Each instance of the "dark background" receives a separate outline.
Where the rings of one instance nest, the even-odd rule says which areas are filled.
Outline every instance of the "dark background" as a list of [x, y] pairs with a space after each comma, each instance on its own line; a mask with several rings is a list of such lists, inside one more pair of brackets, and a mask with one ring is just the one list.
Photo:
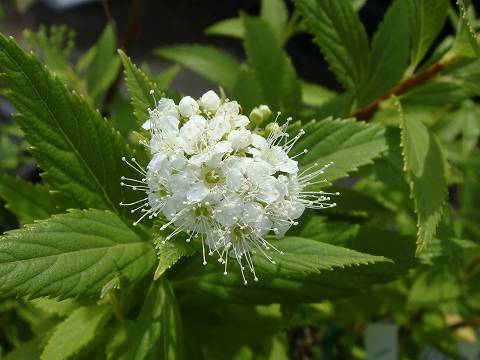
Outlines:
[[[19, 14], [12, 5], [3, 0], [7, 15], [0, 22], [0, 31], [17, 36], [24, 28], [35, 29], [40, 25], [56, 25], [65, 24], [76, 30], [77, 50], [80, 54], [96, 42], [105, 25], [108, 16], [116, 21], [119, 43], [123, 45], [136, 62], [147, 61], [157, 69], [163, 68], [167, 64], [152, 57], [152, 49], [158, 46], [179, 43], [200, 43], [218, 46], [226, 50], [240, 60], [243, 56], [241, 42], [234, 39], [204, 35], [204, 28], [220, 20], [237, 16], [240, 10], [254, 15], [259, 12], [260, 0], [188, 0], [165, 1], [159, 0], [123, 0], [95, 1], [64, 10], [55, 10], [42, 1], [37, 1], [23, 14]], [[287, 49], [301, 78], [339, 89], [334, 77], [330, 72], [319, 51], [307, 34], [298, 34], [291, 39], [287, 45]], [[368, 0], [359, 14], [370, 36], [374, 33], [386, 10], [392, 1], [388, 0]], [[196, 75], [184, 70], [173, 84], [174, 89], [183, 92], [190, 92], [194, 95], [210, 85]], [[292, 10], [292, 1], [287, 1], [288, 9]], [[452, 31], [447, 24], [443, 33]], [[479, 0], [474, 1], [478, 9]]]

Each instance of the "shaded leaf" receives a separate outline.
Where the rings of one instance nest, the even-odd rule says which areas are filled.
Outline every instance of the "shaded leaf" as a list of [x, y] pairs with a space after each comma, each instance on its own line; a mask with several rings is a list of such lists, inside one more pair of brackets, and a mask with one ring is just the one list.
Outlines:
[[18, 177], [16, 178], [0, 175], [0, 197], [6, 202], [5, 206], [17, 216], [22, 222], [31, 222], [48, 218], [50, 215], [58, 212], [51, 194], [46, 187], [39, 185], [35, 185]]
[[70, 316], [68, 317], [56, 327], [52, 335], [49, 339], [40, 358], [43, 360], [63, 360], [69, 358], [91, 342], [106, 323], [112, 313], [111, 307], [104, 305], [92, 305], [92, 306], [80, 308], [72, 312]]
[[220, 85], [230, 92], [233, 88], [239, 72], [239, 64], [227, 53], [214, 47], [199, 45], [175, 45], [173, 46], [166, 46], [155, 49], [154, 53], [158, 56], [176, 62], [197, 73], [216, 84]]

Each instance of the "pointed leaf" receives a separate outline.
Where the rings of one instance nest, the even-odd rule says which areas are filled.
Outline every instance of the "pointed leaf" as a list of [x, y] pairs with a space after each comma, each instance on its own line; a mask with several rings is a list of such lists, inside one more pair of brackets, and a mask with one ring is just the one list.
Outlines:
[[222, 20], [210, 26], [205, 29], [205, 33], [209, 35], [219, 35], [242, 39], [244, 35], [244, 30], [243, 23], [242, 19], [238, 18], [233, 18]]
[[51, 215], [58, 212], [51, 194], [46, 187], [39, 185], [34, 185], [31, 183], [20, 178], [16, 178], [5, 176], [0, 176], [0, 196], [6, 203], [5, 207], [11, 211], [23, 222], [27, 223], [48, 218]]
[[271, 28], [263, 20], [243, 15], [245, 30], [244, 45], [250, 66], [257, 80], [263, 95], [269, 105], [274, 109], [279, 109], [289, 112], [294, 111], [300, 106], [301, 100], [301, 87], [295, 71], [289, 59], [282, 49], [275, 36]]
[[138, 68], [122, 50], [118, 50], [119, 55], [123, 64], [126, 82], [132, 105], [134, 109], [134, 114], [137, 120], [138, 125], [140, 126], [149, 118], [148, 108], [153, 108], [154, 103], [151, 91], [153, 91], [158, 100], [161, 94], [154, 82], [150, 81], [146, 75]]
[[423, 114], [419, 113], [404, 113], [398, 101], [401, 123], [401, 145], [403, 150], [404, 166], [404, 170], [407, 176], [417, 215], [417, 252], [420, 252], [434, 237], [442, 215], [443, 209], [447, 196], [447, 186], [445, 164], [445, 159], [439, 143], [435, 136], [426, 127], [422, 121]]
[[128, 351], [126, 359], [155, 359], [159, 358], [164, 359], [181, 359], [183, 355], [182, 325], [180, 315], [173, 290], [167, 280], [163, 278], [152, 283], [147, 294], [135, 327], [134, 338], [129, 340]]
[[29, 295], [33, 297], [50, 296], [72, 297], [82, 295], [98, 295], [105, 284], [116, 275], [128, 282], [135, 282], [141, 279], [152, 267], [155, 261], [155, 254], [151, 243], [144, 241], [113, 213], [99, 210], [84, 210], [54, 216], [48, 219], [8, 233], [0, 239], [0, 292], [2, 296], [15, 295], [20, 296]]
[[102, 117], [99, 112], [93, 110], [83, 98], [71, 92], [38, 61], [34, 56], [23, 51], [14, 41], [0, 34], [0, 60], [1, 78], [6, 81], [7, 96], [18, 112], [16, 118], [25, 134], [26, 139], [34, 147], [31, 151], [45, 172], [43, 175], [53, 190], [59, 190], [61, 194], [68, 202], [69, 206], [79, 208], [101, 208], [120, 212], [119, 202], [125, 199], [119, 181], [121, 174], [129, 175], [121, 163], [121, 156], [128, 156], [129, 152], [120, 136]]
[[104, 305], [92, 305], [92, 306], [80, 308], [72, 312], [70, 316], [68, 317], [56, 327], [53, 333], [45, 347], [40, 358], [43, 360], [63, 360], [69, 358], [91, 342], [107, 322], [112, 313], [111, 307]]
[[116, 78], [120, 67], [120, 62], [116, 54], [116, 39], [111, 23], [105, 27], [105, 28], [100, 38], [94, 47], [92, 58], [87, 71], [87, 85], [89, 93], [96, 103], [99, 100]]
[[[377, 232], [365, 232], [348, 243], [349, 247], [357, 251], [355, 256], [372, 256], [359, 253], [367, 251], [377, 256], [390, 258], [395, 262], [383, 262], [367, 265], [336, 267], [331, 270], [322, 270], [306, 274], [302, 271], [283, 276], [264, 272], [264, 268], [256, 270], [259, 277], [259, 282], [249, 281], [245, 287], [238, 267], [232, 266], [227, 276], [223, 275], [222, 268], [211, 260], [206, 267], [198, 267], [201, 262], [201, 255], [192, 258], [176, 275], [173, 285], [179, 300], [180, 304], [212, 305], [225, 303], [225, 301], [244, 304], [299, 303], [318, 302], [327, 299], [335, 299], [360, 293], [366, 290], [373, 285], [390, 281], [405, 273], [416, 264], [414, 257], [415, 243], [413, 237], [403, 237], [391, 232]], [[327, 262], [332, 262], [328, 252], [318, 252], [318, 260], [324, 256]], [[333, 246], [331, 250], [343, 251], [346, 249]], [[307, 258], [300, 252], [300, 258], [309, 262]], [[281, 256], [279, 255], [279, 268], [281, 265]], [[343, 261], [349, 262], [348, 256]], [[342, 261], [338, 259], [337, 265]], [[257, 256], [254, 261], [259, 261]]]
[[410, 53], [409, 54], [408, 11], [408, 6], [404, 0], [395, 0], [389, 8], [373, 39], [369, 68], [370, 77], [367, 89], [362, 101], [365, 104], [385, 94], [402, 79], [408, 64]]
[[278, 241], [272, 240], [270, 241], [281, 253], [272, 250], [266, 251], [276, 264], [271, 263], [261, 254], [255, 255], [253, 260], [259, 273], [265, 272], [281, 277], [286, 278], [290, 276], [298, 276], [298, 274], [319, 273], [326, 270], [331, 270], [336, 267], [344, 268], [350, 266], [366, 265], [390, 260], [383, 257], [375, 256], [359, 252], [349, 249], [309, 239], [298, 237], [286, 237]]
[[325, 172], [324, 177], [329, 181], [344, 177], [349, 173], [356, 170], [361, 166], [372, 162], [372, 160], [380, 156], [387, 148], [385, 129], [377, 124], [369, 124], [358, 122], [352, 119], [342, 120], [334, 120], [330, 118], [317, 122], [313, 121], [304, 125], [305, 135], [301, 137], [292, 151], [292, 154], [297, 154], [307, 148], [308, 153], [299, 157], [299, 162], [303, 169], [316, 163], [323, 165], [333, 162], [334, 164]]
[[408, 18], [410, 19], [410, 27], [412, 46], [412, 51], [411, 55], [412, 63], [416, 66], [421, 61], [444, 25], [447, 15], [447, 11], [449, 7], [449, 0], [408, 0], [407, 3], [409, 7], [410, 14]]
[[176, 45], [174, 46], [167, 46], [155, 49], [154, 53], [159, 56], [178, 63], [197, 73], [216, 84], [220, 85], [230, 92], [233, 88], [239, 72], [239, 64], [229, 54], [214, 47], [199, 45]]
[[362, 92], [367, 80], [368, 68], [369, 45], [366, 32], [357, 14], [353, 9], [350, 1], [346, 0], [296, 0], [295, 4], [302, 13], [308, 28], [314, 37], [314, 40], [320, 48], [328, 61], [332, 70], [341, 84], [348, 90], [358, 95]]
[[284, 0], [262, 0], [261, 4], [260, 17], [262, 19], [269, 24], [279, 43], [282, 44], [287, 27], [288, 15], [288, 11]]

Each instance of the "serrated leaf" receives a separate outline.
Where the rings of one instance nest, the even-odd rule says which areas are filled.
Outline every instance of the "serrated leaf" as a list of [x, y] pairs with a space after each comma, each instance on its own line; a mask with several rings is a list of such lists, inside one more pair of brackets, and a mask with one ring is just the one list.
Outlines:
[[244, 35], [244, 30], [243, 23], [242, 19], [238, 18], [233, 18], [222, 20], [218, 22], [211, 25], [205, 29], [205, 33], [209, 35], [219, 35], [242, 39]]
[[318, 302], [327, 299], [335, 299], [363, 292], [373, 285], [390, 281], [400, 274], [404, 274], [415, 264], [414, 257], [415, 244], [413, 237], [403, 237], [391, 232], [377, 232], [363, 233], [346, 245], [352, 249], [362, 252], [367, 251], [377, 256], [383, 256], [394, 260], [394, 262], [383, 262], [370, 265], [364, 265], [341, 268], [334, 268], [333, 270], [307, 274], [300, 273], [292, 274], [288, 277], [270, 275], [258, 270], [259, 282], [250, 281], [245, 287], [239, 270], [236, 266], [232, 266], [227, 276], [223, 275], [223, 269], [212, 261], [205, 267], [200, 267], [201, 261], [201, 255], [192, 258], [185, 267], [178, 272], [172, 283], [181, 304], [209, 305], [222, 304], [226, 301], [230, 303], [257, 304], [267, 304], [279, 302], [283, 304]]
[[108, 24], [105, 28], [94, 47], [93, 54], [86, 73], [88, 91], [93, 100], [98, 103], [104, 93], [116, 78], [120, 67], [120, 61], [116, 55], [116, 39], [113, 28], [113, 24]]
[[71, 297], [83, 295], [98, 295], [103, 286], [116, 275], [126, 282], [135, 282], [141, 279], [152, 267], [156, 259], [152, 244], [143, 240], [122, 221], [118, 216], [111, 212], [96, 210], [76, 211], [66, 214], [56, 215], [48, 219], [8, 233], [0, 239], [0, 295], [5, 296], [14, 295], [21, 296], [28, 295], [32, 297], [51, 296]]
[[80, 308], [71, 313], [71, 315], [58, 325], [49, 339], [44, 349], [40, 359], [45, 360], [63, 360], [69, 358], [91, 342], [106, 323], [112, 314], [111, 307], [104, 305], [92, 305], [92, 306]]
[[239, 65], [235, 59], [225, 52], [214, 47], [199, 45], [176, 45], [174, 46], [167, 46], [158, 48], [153, 51], [156, 55], [172, 61], [176, 62], [197, 73], [216, 84], [220, 85], [230, 92], [233, 88], [239, 72]]
[[342, 120], [328, 118], [317, 122], [313, 121], [304, 125], [305, 133], [297, 143], [291, 153], [296, 154], [307, 148], [308, 153], [299, 157], [299, 162], [302, 168], [306, 168], [316, 163], [320, 165], [325, 165], [331, 162], [335, 163], [325, 172], [324, 177], [329, 181], [344, 177], [349, 173], [356, 170], [361, 166], [370, 163], [387, 149], [387, 142], [384, 128], [376, 124], [369, 124], [358, 122], [352, 119]]
[[247, 55], [249, 64], [261, 90], [262, 96], [273, 109], [280, 109], [287, 112], [295, 111], [300, 105], [301, 101], [301, 87], [295, 71], [289, 59], [280, 46], [271, 28], [263, 20], [243, 15], [243, 19], [245, 28], [244, 45]]
[[410, 28], [412, 48], [411, 53], [411, 59], [414, 66], [418, 65], [427, 52], [444, 25], [447, 15], [447, 11], [449, 7], [449, 0], [408, 0], [409, 12]]
[[396, 0], [390, 6], [373, 38], [369, 64], [369, 77], [368, 86], [362, 99], [362, 103], [365, 104], [385, 94], [395, 85], [401, 80], [408, 65], [409, 57], [409, 40], [408, 7], [405, 0]]
[[480, 41], [477, 32], [473, 26], [471, 21], [474, 16], [470, 16], [471, 12], [468, 10], [472, 7], [469, 0], [459, 0], [455, 3], [457, 3], [459, 10], [460, 14], [459, 19], [459, 25], [457, 31], [457, 36], [453, 48], [454, 53], [464, 56], [471, 57], [476, 57], [480, 56]]
[[439, 143], [435, 136], [426, 127], [423, 123], [421, 117], [421, 113], [404, 113], [399, 102], [398, 102], [401, 124], [401, 143], [404, 162], [404, 170], [407, 176], [417, 215], [417, 252], [420, 252], [434, 237], [441, 218], [447, 195], [447, 186], [445, 164], [445, 159]]
[[153, 359], [179, 359], [183, 358], [183, 350], [182, 325], [180, 315], [173, 290], [166, 279], [164, 278], [152, 283], [147, 294], [138, 319], [135, 325], [133, 338], [129, 339], [128, 347], [128, 351], [125, 358], [130, 360]]
[[43, 177], [47, 180], [52, 190], [58, 190], [69, 206], [79, 208], [98, 208], [121, 212], [119, 202], [125, 200], [119, 181], [121, 175], [131, 175], [129, 169], [121, 164], [121, 156], [128, 156], [129, 152], [121, 137], [102, 117], [99, 112], [94, 111], [83, 98], [71, 92], [32, 55], [27, 54], [14, 41], [0, 34], [0, 68], [6, 84], [8, 98], [13, 104], [18, 112], [16, 119], [24, 132], [27, 140], [34, 147], [31, 151], [44, 171]]
[[305, 238], [288, 236], [276, 242], [273, 238], [270, 243], [283, 253], [271, 250], [266, 252], [276, 264], [271, 263], [261, 254], [256, 255], [252, 258], [258, 273], [262, 274], [265, 272], [280, 277], [286, 278], [300, 274], [318, 273], [338, 267], [342, 268], [350, 266], [366, 265], [390, 260], [383, 257], [375, 256], [359, 252], [349, 249]]
[[56, 208], [54, 199], [48, 189], [44, 186], [33, 184], [20, 178], [15, 178], [3, 175], [0, 175], [0, 196], [6, 203], [5, 207], [11, 211], [23, 222], [27, 223], [48, 218], [49, 216], [58, 212]]
[[134, 114], [137, 120], [138, 125], [141, 126], [149, 118], [148, 109], [153, 107], [154, 103], [152, 95], [150, 93], [153, 89], [155, 97], [159, 98], [161, 94], [155, 83], [148, 79], [148, 78], [130, 59], [122, 50], [118, 50], [119, 55], [124, 67], [125, 78], [132, 105], [134, 109]]
[[268, 23], [276, 37], [279, 44], [282, 44], [284, 40], [284, 36], [286, 31], [288, 18], [288, 11], [285, 4], [284, 0], [262, 0], [261, 5], [260, 14], [260, 18], [264, 20], [267, 24]]
[[348, 90], [356, 94], [358, 98], [366, 84], [368, 73], [369, 47], [367, 34], [357, 14], [353, 9], [350, 1], [344, 0], [296, 0], [295, 4], [302, 13], [308, 29], [314, 37], [314, 41], [321, 49], [332, 70], [341, 84]]
[[49, 68], [53, 72], [66, 82], [69, 87], [76, 90], [85, 95], [87, 95], [86, 83], [81, 78], [72, 68], [69, 62], [69, 58], [74, 47], [74, 40], [75, 34], [73, 30], [64, 25], [58, 26], [51, 26], [47, 29], [45, 26], [41, 25], [37, 31], [33, 32], [27, 29], [22, 33], [30, 48], [35, 51], [42, 60]]
[[160, 239], [156, 239], [156, 250], [158, 258], [158, 265], [154, 276], [154, 280], [158, 279], [182, 257], [192, 255], [195, 251], [192, 245], [182, 240], [172, 241], [166, 241], [165, 243]]

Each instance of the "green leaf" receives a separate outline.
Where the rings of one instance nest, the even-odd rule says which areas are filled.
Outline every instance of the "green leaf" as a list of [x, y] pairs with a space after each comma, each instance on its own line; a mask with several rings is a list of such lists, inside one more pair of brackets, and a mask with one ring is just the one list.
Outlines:
[[271, 275], [286, 278], [300, 274], [317, 273], [327, 270], [331, 270], [336, 267], [344, 268], [350, 266], [366, 265], [389, 260], [385, 258], [366, 254], [349, 249], [305, 238], [287, 236], [287, 237], [277, 241], [273, 239], [269, 242], [278, 249], [280, 253], [273, 250], [265, 251], [275, 263], [270, 262], [261, 254], [256, 255], [252, 258], [259, 274], [265, 272]]
[[32, 297], [51, 296], [71, 297], [82, 295], [98, 295], [103, 286], [114, 277], [118, 276], [127, 282], [135, 282], [141, 279], [152, 267], [155, 262], [155, 255], [151, 242], [145, 242], [118, 217], [114, 213], [98, 210], [80, 211], [76, 210], [67, 214], [55, 215], [48, 219], [8, 233], [0, 239], [0, 292], [2, 296], [16, 295], [21, 296], [28, 295]]
[[[359, 230], [359, 225], [342, 222], [327, 222], [323, 216], [314, 215], [304, 220], [299, 225], [301, 228], [299, 232], [299, 237], [308, 238], [327, 243], [340, 246], [344, 246], [347, 241], [357, 235]], [[342, 203], [343, 205], [343, 198]]]
[[422, 113], [404, 113], [399, 102], [397, 101], [399, 108], [401, 124], [401, 143], [404, 162], [404, 169], [407, 176], [417, 215], [417, 252], [420, 252], [434, 237], [441, 218], [447, 195], [446, 166], [444, 155], [439, 143], [435, 136], [426, 128], [422, 121]]
[[335, 163], [324, 173], [324, 178], [330, 181], [344, 177], [349, 173], [357, 170], [360, 166], [371, 163], [373, 159], [379, 157], [387, 148], [385, 129], [377, 124], [369, 124], [358, 122], [352, 119], [342, 120], [328, 118], [317, 122], [313, 121], [304, 125], [305, 135], [301, 137], [292, 151], [292, 154], [296, 154], [308, 148], [308, 153], [299, 157], [299, 161], [302, 168], [307, 168], [317, 162], [321, 167], [331, 162]]
[[45, 26], [41, 25], [37, 31], [33, 32], [27, 29], [22, 33], [30, 48], [38, 53], [42, 60], [48, 68], [63, 80], [69, 87], [78, 91], [87, 96], [86, 84], [72, 68], [69, 62], [69, 58], [74, 47], [74, 42], [75, 32], [64, 25], [60, 26], [52, 26], [47, 29]]
[[310, 83], [303, 80], [301, 84], [302, 88], [302, 102], [306, 105], [315, 107], [319, 107], [323, 105], [330, 100], [334, 98], [337, 94], [333, 91], [314, 83]]
[[138, 125], [140, 126], [149, 118], [148, 109], [153, 107], [154, 103], [151, 92], [153, 90], [155, 96], [159, 97], [161, 94], [156, 85], [156, 84], [149, 80], [147, 76], [138, 68], [122, 50], [118, 50], [120, 58], [123, 64], [126, 82], [132, 105], [134, 109], [134, 114], [137, 120]]
[[366, 84], [368, 77], [369, 47], [367, 34], [357, 14], [353, 9], [350, 1], [344, 0], [295, 0], [296, 5], [303, 15], [309, 31], [313, 34], [314, 40], [321, 50], [340, 83], [348, 90], [354, 93], [358, 99]]
[[412, 49], [411, 54], [411, 60], [414, 66], [419, 64], [443, 27], [447, 16], [447, 12], [449, 5], [449, 0], [408, 0], [409, 12], [410, 28]]
[[455, 300], [460, 296], [461, 292], [459, 281], [446, 265], [428, 268], [430, 269], [421, 273], [416, 277], [409, 294], [408, 301], [408, 307], [414, 308], [419, 307], [432, 307], [437, 310], [439, 305], [444, 305]]
[[198, 45], [177, 45], [162, 47], [155, 49], [154, 53], [159, 56], [178, 63], [197, 73], [216, 84], [220, 85], [228, 91], [232, 91], [239, 72], [239, 65], [235, 59], [225, 52], [214, 47]]
[[242, 39], [244, 35], [244, 28], [242, 19], [237, 17], [238, 18], [233, 18], [222, 20], [210, 26], [205, 29], [205, 33], [209, 35], [219, 35]]
[[373, 38], [369, 66], [369, 82], [362, 103], [365, 104], [385, 94], [395, 85], [401, 80], [408, 65], [409, 57], [409, 41], [410, 39], [408, 31], [408, 7], [405, 0], [395, 0], [389, 8], [383, 20]]
[[126, 359], [138, 360], [145, 359], [179, 359], [183, 358], [183, 351], [182, 325], [179, 311], [173, 291], [167, 279], [163, 278], [152, 283], [146, 296], [135, 327], [133, 337], [128, 340], [128, 351]]
[[[381, 262], [375, 264], [336, 268], [330, 271], [323, 271], [306, 275], [300, 272], [292, 273], [287, 277], [270, 275], [257, 268], [258, 282], [249, 282], [247, 286], [243, 285], [239, 267], [232, 266], [227, 276], [223, 275], [223, 268], [211, 260], [206, 267], [200, 267], [201, 261], [201, 256], [194, 257], [176, 274], [173, 284], [181, 304], [195, 304], [199, 306], [211, 306], [225, 303], [268, 304], [277, 302], [286, 303], [301, 303], [318, 302], [327, 299], [335, 299], [363, 292], [373, 285], [393, 280], [398, 276], [405, 273], [416, 264], [414, 257], [415, 244], [413, 237], [406, 237], [390, 232], [369, 231], [361, 234], [347, 245], [353, 250], [363, 252], [367, 251], [377, 256], [383, 256], [394, 260], [394, 262]], [[355, 253], [359, 256], [370, 255]]]
[[10, 360], [39, 359], [41, 354], [41, 350], [40, 345], [38, 340], [32, 340], [30, 341], [19, 344], [20, 345], [4, 356], [2, 355], [2, 360]]
[[0, 196], [6, 203], [5, 207], [11, 211], [23, 222], [27, 223], [48, 218], [50, 215], [58, 212], [51, 194], [45, 186], [35, 185], [20, 178], [15, 178], [3, 175], [0, 175]]
[[246, 69], [242, 67], [234, 87], [233, 92], [234, 97], [242, 106], [244, 113], [249, 114], [252, 109], [260, 104], [264, 104], [266, 102], [259, 84], [252, 70], [250, 69]]
[[95, 102], [99, 101], [106, 91], [116, 78], [120, 67], [120, 61], [116, 55], [116, 38], [114, 33], [112, 24], [108, 24], [105, 28], [100, 38], [94, 48], [92, 58], [86, 74], [88, 91], [90, 95]]
[[167, 241], [163, 243], [163, 238], [159, 238], [155, 240], [156, 244], [156, 249], [159, 262], [154, 276], [154, 280], [158, 279], [182, 257], [192, 255], [195, 251], [192, 245], [191, 245], [185, 241], [179, 239], [176, 241]]
[[280, 109], [287, 112], [295, 111], [300, 106], [301, 100], [301, 86], [290, 60], [279, 45], [271, 28], [263, 20], [243, 15], [245, 30], [244, 46], [247, 54], [249, 64], [260, 87], [263, 97], [270, 106], [274, 109]]
[[457, 34], [453, 48], [454, 53], [468, 57], [476, 57], [480, 56], [480, 41], [476, 30], [472, 25], [472, 20], [474, 20], [474, 15], [472, 15], [472, 8], [469, 0], [458, 0], [457, 3], [460, 13]]
[[5, 81], [7, 97], [13, 104], [18, 112], [16, 119], [24, 132], [27, 140], [33, 146], [32, 153], [38, 161], [41, 168], [45, 171], [43, 175], [53, 190], [58, 190], [63, 198], [68, 201], [69, 206], [79, 208], [100, 208], [121, 212], [119, 202], [125, 199], [119, 181], [121, 174], [128, 176], [132, 173], [121, 163], [121, 156], [128, 156], [129, 152], [121, 137], [102, 117], [99, 112], [94, 111], [83, 98], [68, 91], [58, 78], [52, 76], [44, 66], [32, 55], [27, 54], [14, 41], [0, 34], [0, 61], [1, 77]]
[[280, 45], [283, 43], [284, 37], [286, 31], [288, 18], [288, 11], [285, 4], [285, 0], [262, 0], [261, 4], [260, 17], [263, 20], [268, 23], [272, 30]]
[[156, 76], [155, 75], [154, 80], [158, 88], [163, 90], [167, 90], [171, 85], [171, 84], [175, 78], [178, 74], [181, 68], [178, 64], [171, 66], [160, 73]]
[[43, 297], [44, 298], [39, 298], [30, 300], [31, 303], [36, 307], [47, 313], [52, 314], [59, 315], [63, 317], [70, 315], [74, 311], [80, 308], [79, 303], [72, 299], [68, 299], [60, 300]]
[[45, 347], [41, 356], [41, 360], [63, 360], [69, 358], [95, 339], [108, 320], [112, 313], [111, 307], [104, 305], [91, 305], [93, 306], [79, 308], [71, 313], [72, 314], [57, 326]]

